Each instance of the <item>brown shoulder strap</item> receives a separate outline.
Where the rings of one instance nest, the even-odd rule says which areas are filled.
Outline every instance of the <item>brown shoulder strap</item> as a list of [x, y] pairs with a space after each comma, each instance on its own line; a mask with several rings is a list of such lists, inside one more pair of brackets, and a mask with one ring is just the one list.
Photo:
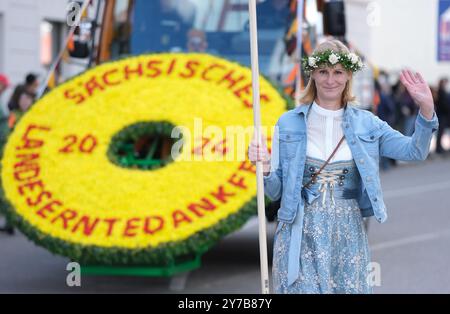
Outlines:
[[315, 177], [317, 177], [330, 161], [336, 153], [338, 149], [344, 140], [345, 138], [345, 136], [342, 136], [341, 140], [339, 142], [332, 153], [326, 161], [318, 171], [318, 172], [315, 173], [312, 179], [306, 184], [302, 187], [307, 187], [311, 184]]

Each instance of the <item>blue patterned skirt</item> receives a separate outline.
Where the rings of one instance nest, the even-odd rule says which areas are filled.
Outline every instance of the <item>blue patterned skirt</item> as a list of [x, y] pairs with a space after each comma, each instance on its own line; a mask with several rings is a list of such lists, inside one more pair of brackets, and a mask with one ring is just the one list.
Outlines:
[[[372, 289], [368, 281], [368, 275], [370, 256], [367, 237], [360, 209], [357, 202], [358, 189], [361, 178], [353, 160], [335, 162], [328, 164], [310, 187], [310, 189], [316, 191], [316, 198], [305, 200], [303, 226], [301, 237], [301, 242], [298, 279], [292, 284], [288, 286], [288, 261], [291, 238], [292, 224], [279, 222], [275, 233], [272, 272], [274, 289], [274, 293], [372, 293]], [[325, 161], [307, 157], [304, 175], [304, 184], [310, 180], [313, 174], [322, 166]]]

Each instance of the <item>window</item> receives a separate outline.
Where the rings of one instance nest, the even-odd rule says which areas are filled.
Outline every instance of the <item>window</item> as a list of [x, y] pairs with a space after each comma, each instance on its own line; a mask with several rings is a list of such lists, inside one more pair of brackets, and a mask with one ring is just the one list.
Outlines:
[[40, 39], [41, 47], [40, 56], [41, 64], [48, 68], [50, 67], [52, 63], [57, 57], [62, 47], [64, 35], [64, 24], [59, 22], [42, 21], [40, 27]]
[[[135, 0], [131, 2], [126, 0], [118, 0], [114, 12], [114, 38], [111, 47], [112, 57], [117, 58], [128, 54], [132, 55], [153, 52], [186, 52], [190, 51], [211, 53], [250, 66], [250, 40], [248, 26], [249, 21], [248, 12], [248, 0]], [[291, 71], [293, 66], [292, 60], [286, 55], [283, 39], [289, 20], [288, 0], [266, 0], [258, 2], [257, 10], [258, 14], [258, 23], [259, 59], [261, 72], [268, 76], [275, 81], [279, 81]]]

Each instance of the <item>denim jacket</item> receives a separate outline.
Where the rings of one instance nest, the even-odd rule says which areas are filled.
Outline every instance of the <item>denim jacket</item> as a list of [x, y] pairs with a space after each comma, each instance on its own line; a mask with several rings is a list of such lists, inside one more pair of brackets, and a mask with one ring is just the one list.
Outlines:
[[[432, 119], [428, 120], [419, 112], [415, 124], [415, 132], [410, 138], [393, 129], [385, 122], [381, 120], [372, 113], [358, 108], [354, 105], [348, 103], [345, 107], [342, 125], [344, 134], [361, 177], [361, 185], [359, 189], [358, 203], [363, 217], [374, 216], [380, 222], [384, 222], [387, 217], [379, 176], [379, 157], [383, 156], [398, 160], [409, 161], [425, 160], [428, 154], [432, 135], [438, 128], [438, 119], [434, 112]], [[279, 119], [276, 125], [272, 140], [272, 151], [271, 170], [270, 174], [264, 177], [264, 186], [265, 194], [272, 200], [282, 200], [278, 214], [278, 220], [287, 223], [293, 223], [298, 213], [303, 213], [304, 203], [304, 195], [306, 199], [318, 197], [318, 191], [302, 190], [303, 175], [306, 158], [307, 136], [306, 132], [307, 128], [306, 118], [311, 105], [305, 104], [284, 113]]]

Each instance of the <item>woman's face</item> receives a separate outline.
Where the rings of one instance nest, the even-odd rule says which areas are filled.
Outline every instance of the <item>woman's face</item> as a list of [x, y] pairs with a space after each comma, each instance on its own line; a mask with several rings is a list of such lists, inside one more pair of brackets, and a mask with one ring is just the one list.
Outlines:
[[332, 67], [325, 67], [316, 69], [312, 74], [312, 78], [314, 79], [317, 91], [318, 97], [323, 100], [328, 101], [333, 101], [340, 100], [347, 83], [351, 77], [351, 75], [348, 71], [343, 68], [341, 64], [338, 64]]

